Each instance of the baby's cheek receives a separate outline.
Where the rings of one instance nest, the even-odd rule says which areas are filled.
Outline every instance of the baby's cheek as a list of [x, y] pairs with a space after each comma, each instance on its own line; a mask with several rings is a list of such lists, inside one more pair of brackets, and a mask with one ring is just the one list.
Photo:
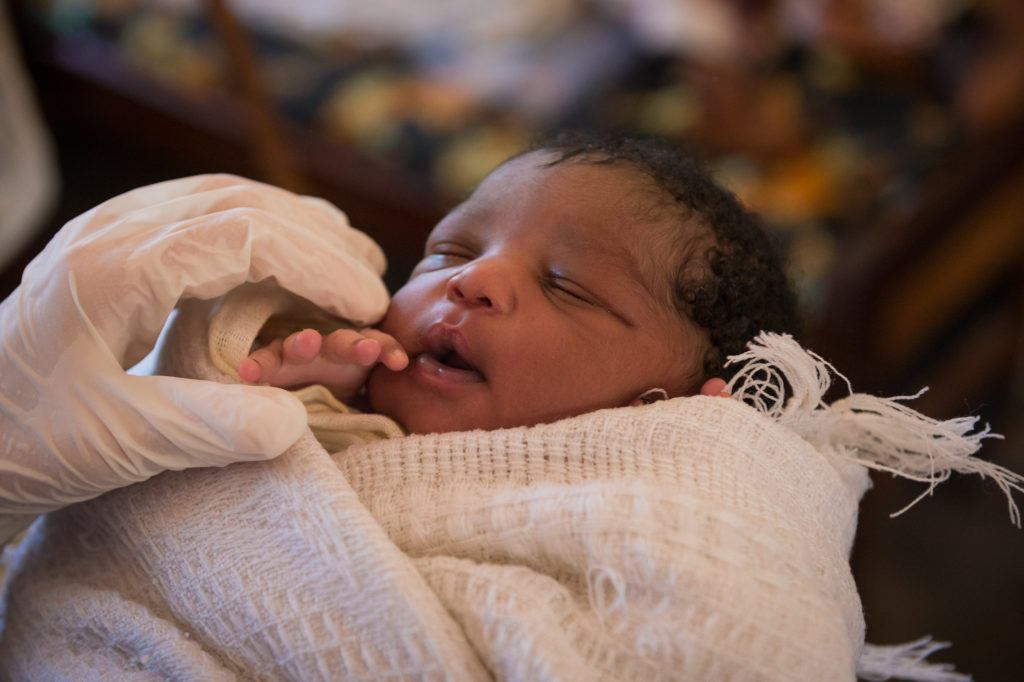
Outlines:
[[611, 406], [611, 395], [606, 384], [599, 379], [600, 373], [572, 363], [559, 363], [554, 366], [540, 368], [541, 371], [522, 372], [514, 375], [506, 386], [495, 387], [500, 399], [496, 401], [501, 426], [510, 427], [549, 422], [601, 408]]
[[407, 433], [426, 433], [483, 428], [474, 421], [474, 412], [467, 404], [455, 404], [441, 399], [418, 386], [408, 374], [409, 370], [394, 372], [379, 366], [372, 372], [367, 385], [367, 397], [370, 410], [374, 413], [384, 415], [398, 422]]
[[371, 372], [365, 385], [367, 401], [370, 406], [371, 410], [375, 413], [383, 414], [394, 419], [393, 415], [388, 413], [392, 411], [391, 401], [388, 398], [387, 377], [383, 372], [384, 368], [378, 365]]
[[401, 331], [398, 327], [397, 320], [400, 318], [398, 314], [393, 315], [392, 312], [394, 305], [388, 311], [384, 318], [374, 327], [379, 330], [396, 338], [401, 343], [400, 333]]
[[570, 376], [566, 377], [563, 384], [567, 391], [566, 399], [573, 407], [577, 414], [592, 410], [625, 405], [643, 389], [653, 386], [642, 386], [645, 382], [642, 378], [645, 374], [641, 355], [636, 347], [624, 347], [605, 352], [582, 355], [568, 365]]
[[[443, 283], [432, 272], [425, 275], [414, 276], [394, 294], [388, 309], [378, 328], [394, 336], [403, 333], [409, 333], [417, 327], [417, 322], [426, 323], [432, 321], [430, 313], [432, 306], [445, 299]], [[419, 325], [425, 329], [425, 325]]]
[[365, 404], [369, 412], [376, 414], [381, 414], [389, 417], [402, 424], [401, 420], [395, 417], [383, 397], [384, 393], [381, 382], [378, 378], [378, 368], [371, 371], [365, 386]]

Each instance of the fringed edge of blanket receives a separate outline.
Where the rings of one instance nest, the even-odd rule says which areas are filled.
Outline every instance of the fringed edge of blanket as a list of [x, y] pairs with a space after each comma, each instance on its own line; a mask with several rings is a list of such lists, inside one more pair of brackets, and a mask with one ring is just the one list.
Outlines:
[[[829, 363], [816, 354], [803, 348], [789, 335], [762, 333], [748, 345], [748, 350], [729, 359], [725, 365], [743, 364], [725, 390], [827, 452], [868, 468], [928, 484], [928, 489], [891, 516], [898, 516], [929, 495], [954, 472], [975, 474], [994, 480], [1006, 497], [1011, 523], [1021, 528], [1021, 514], [1012, 496], [1013, 491], [1024, 493], [1024, 477], [999, 465], [974, 457], [984, 439], [1003, 437], [991, 432], [988, 425], [976, 430], [978, 417], [964, 417], [943, 421], [932, 419], [906, 406], [904, 402], [920, 397], [927, 389], [910, 396], [880, 397], [853, 392], [850, 382]], [[848, 396], [827, 405], [823, 397], [831, 386], [833, 374], [846, 384]]]
[[[943, 421], [932, 419], [903, 404], [921, 396], [928, 388], [909, 396], [880, 397], [854, 392], [848, 379], [823, 358], [799, 345], [791, 336], [763, 332], [750, 343], [746, 352], [730, 357], [725, 366], [741, 365], [725, 391], [781, 424], [792, 429], [826, 453], [868, 468], [928, 484], [926, 490], [890, 517], [898, 516], [913, 507], [955, 472], [976, 474], [994, 480], [1006, 497], [1011, 522], [1020, 529], [1021, 515], [1012, 492], [1024, 492], [1024, 476], [974, 456], [985, 439], [1003, 437], [992, 432], [988, 424], [978, 429], [978, 417], [964, 417]], [[927, 662], [927, 656], [950, 645], [927, 637], [903, 644], [887, 646], [865, 644], [858, 659], [857, 673], [862, 679], [876, 681], [899, 679], [921, 682], [970, 682], [972, 676], [957, 672], [951, 664]], [[824, 400], [836, 376], [845, 383], [848, 395], [828, 405]]]
[[972, 682], [972, 676], [957, 672], [952, 664], [944, 663], [932, 663], [925, 660], [931, 654], [951, 646], [946, 642], [935, 642], [929, 635], [905, 644], [885, 646], [868, 644], [864, 646], [857, 664], [857, 676], [871, 682], [883, 682], [892, 678], [922, 682]]

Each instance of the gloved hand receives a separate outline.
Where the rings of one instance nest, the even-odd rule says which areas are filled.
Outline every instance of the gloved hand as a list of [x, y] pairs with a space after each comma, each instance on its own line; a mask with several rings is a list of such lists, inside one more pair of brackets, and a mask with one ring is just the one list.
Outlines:
[[[0, 306], [0, 516], [0, 542], [35, 515], [150, 477], [162, 471], [271, 458], [281, 453], [300, 436], [307, 419], [302, 403], [281, 389], [125, 374], [151, 349], [170, 313], [180, 297], [214, 298], [243, 283], [274, 277], [281, 286], [336, 314], [363, 325], [382, 317], [389, 298], [380, 277], [385, 257], [373, 241], [349, 226], [345, 215], [327, 203], [233, 176], [215, 175], [181, 179], [141, 188], [108, 201], [67, 223], [25, 270], [21, 284]], [[346, 307], [335, 293], [355, 286], [374, 293]]]

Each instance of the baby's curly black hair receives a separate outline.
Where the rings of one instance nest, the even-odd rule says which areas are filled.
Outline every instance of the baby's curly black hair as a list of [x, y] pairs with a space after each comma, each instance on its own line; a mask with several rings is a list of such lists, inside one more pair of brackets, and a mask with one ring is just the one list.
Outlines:
[[[727, 357], [742, 352], [759, 330], [796, 334], [798, 326], [796, 297], [784, 271], [783, 261], [771, 243], [757, 216], [744, 208], [733, 194], [716, 183], [708, 170], [678, 144], [661, 139], [565, 130], [554, 137], [538, 142], [529, 151], [548, 151], [556, 155], [549, 165], [557, 165], [574, 159], [585, 163], [618, 165], [626, 164], [640, 171], [673, 200], [676, 208], [681, 209], [680, 238], [688, 241], [676, 250], [684, 255], [674, 270], [671, 284], [674, 306], [707, 332], [711, 344], [704, 358], [704, 377], [732, 375], [723, 366]], [[695, 225], [707, 230], [703, 262], [694, 262], [695, 255], [691, 245], [702, 243], [702, 235], [693, 231]]]

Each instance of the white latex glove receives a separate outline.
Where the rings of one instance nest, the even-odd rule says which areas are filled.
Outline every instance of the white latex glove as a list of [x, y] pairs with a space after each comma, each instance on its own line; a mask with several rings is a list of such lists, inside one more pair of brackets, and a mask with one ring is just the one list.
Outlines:
[[[234, 176], [216, 175], [180, 179], [134, 190], [104, 203], [66, 224], [25, 270], [21, 284], [0, 306], [0, 542], [38, 514], [150, 477], [162, 471], [276, 457], [299, 437], [307, 420], [302, 403], [283, 390], [164, 377], [130, 376], [124, 372], [148, 353], [177, 301], [182, 297], [215, 298], [240, 284], [275, 277], [280, 285], [334, 313], [363, 325], [382, 317], [389, 297], [379, 276], [384, 267], [384, 255], [372, 240], [349, 226], [346, 217], [328, 203]], [[338, 292], [369, 291], [367, 296], [343, 297]]]

